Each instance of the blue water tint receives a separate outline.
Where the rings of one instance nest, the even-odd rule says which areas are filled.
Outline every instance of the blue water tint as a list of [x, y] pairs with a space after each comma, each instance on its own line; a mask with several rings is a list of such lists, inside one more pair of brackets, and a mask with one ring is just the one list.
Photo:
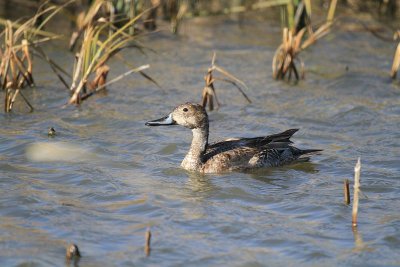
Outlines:
[[[309, 71], [304, 81], [292, 85], [272, 80], [270, 63], [281, 36], [279, 26], [272, 28], [265, 22], [244, 22], [241, 26], [231, 21], [208, 18], [200, 23], [188, 22], [182, 33], [183, 37], [170, 37], [166, 32], [143, 39], [158, 53], [142, 54], [135, 50], [125, 50], [123, 57], [137, 65], [151, 63], [151, 69], [146, 71], [162, 85], [162, 90], [136, 74], [108, 87], [108, 95], [91, 97], [79, 107], [63, 107], [69, 95], [44, 63], [38, 66], [37, 89], [26, 89], [36, 110], [27, 114], [22, 107], [0, 118], [0, 266], [63, 266], [65, 249], [69, 242], [77, 243], [82, 253], [81, 266], [272, 266], [399, 266], [400, 190], [399, 134], [400, 130], [399, 87], [387, 81], [386, 63], [374, 64], [392, 57], [392, 48], [367, 33], [336, 29], [328, 41], [323, 40], [301, 54]], [[291, 128], [301, 128], [293, 139], [297, 147], [325, 149], [322, 153], [313, 157], [310, 163], [245, 173], [233, 173], [204, 176], [186, 172], [179, 167], [191, 140], [191, 131], [178, 127], [145, 127], [145, 122], [168, 114], [175, 105], [189, 101], [200, 102], [205, 75], [214, 49], [217, 53], [217, 63], [246, 82], [249, 88], [246, 92], [254, 103], [248, 105], [233, 86], [216, 82], [217, 93], [223, 105], [218, 111], [210, 112], [210, 139], [214, 141], [237, 136], [249, 137], [271, 134]], [[359, 156], [362, 162], [360, 211], [358, 232], [353, 233], [351, 227], [351, 207], [343, 204], [343, 179], [352, 179], [354, 166]], [[50, 161], [29, 157], [27, 151], [34, 146], [33, 154], [39, 156], [47, 151], [43, 144], [55, 145]], [[144, 257], [144, 233], [149, 226], [152, 233], [151, 256]], [[116, 59], [111, 62], [111, 78], [128, 69]], [[54, 127], [58, 134], [51, 139], [47, 136], [48, 127]], [[56, 49], [51, 53], [66, 61], [64, 52]]]

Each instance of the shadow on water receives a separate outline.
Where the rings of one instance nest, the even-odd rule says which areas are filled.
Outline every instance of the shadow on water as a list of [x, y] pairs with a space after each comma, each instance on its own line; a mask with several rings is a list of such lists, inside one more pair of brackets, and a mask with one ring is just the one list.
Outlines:
[[279, 177], [279, 176], [287, 174], [289, 170], [296, 171], [300, 173], [309, 174], [315, 174], [319, 173], [318, 164], [311, 162], [307, 162], [303, 163], [297, 163], [289, 165], [281, 166], [282, 167], [262, 168], [253, 170], [249, 170], [245, 172], [250, 175], [253, 178], [261, 181], [270, 182], [277, 178], [274, 177]]

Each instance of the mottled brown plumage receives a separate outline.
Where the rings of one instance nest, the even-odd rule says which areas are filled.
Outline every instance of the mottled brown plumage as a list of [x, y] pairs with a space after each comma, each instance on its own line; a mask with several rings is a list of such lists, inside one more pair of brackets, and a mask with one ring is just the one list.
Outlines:
[[208, 144], [209, 126], [208, 116], [204, 108], [197, 104], [187, 103], [178, 106], [167, 116], [157, 120], [146, 122], [147, 126], [181, 125], [192, 130], [193, 136], [192, 143], [188, 152], [181, 164], [184, 169], [194, 171], [198, 171], [204, 173], [219, 173], [237, 170], [247, 170], [255, 168], [280, 166], [298, 161], [308, 161], [310, 157], [302, 157], [302, 155], [320, 151], [315, 149], [303, 150], [291, 146], [290, 138], [299, 129], [291, 129], [284, 132], [264, 137], [246, 138], [235, 138], [211, 144]]

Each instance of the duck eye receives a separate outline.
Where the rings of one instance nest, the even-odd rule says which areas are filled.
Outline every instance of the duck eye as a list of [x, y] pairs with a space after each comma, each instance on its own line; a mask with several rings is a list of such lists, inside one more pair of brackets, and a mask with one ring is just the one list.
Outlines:
[[186, 112], [189, 110], [187, 108], [183, 108], [183, 111]]

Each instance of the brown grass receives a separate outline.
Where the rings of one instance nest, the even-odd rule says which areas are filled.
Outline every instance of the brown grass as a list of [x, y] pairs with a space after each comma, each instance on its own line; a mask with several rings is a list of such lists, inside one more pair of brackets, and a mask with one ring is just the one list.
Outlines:
[[[72, 82], [70, 89], [72, 95], [68, 103], [71, 104], [78, 104], [98, 91], [105, 88], [107, 76], [111, 68], [107, 64], [108, 60], [114, 56], [123, 49], [129, 47], [138, 47], [138, 44], [131, 44], [137, 36], [133, 36], [125, 32], [138, 20], [143, 13], [130, 20], [128, 22], [111, 34], [104, 33], [111, 26], [111, 22], [101, 18], [92, 25], [89, 25], [84, 31], [84, 36], [80, 47], [80, 51], [77, 53], [72, 76]], [[141, 71], [147, 65], [127, 71], [128, 73], [139, 72], [145, 77], [152, 81], [155, 81]]]
[[[301, 9], [299, 8], [294, 19], [295, 22], [291, 29], [285, 27], [283, 30], [282, 43], [278, 48], [275, 53], [272, 64], [273, 76], [274, 79], [282, 80], [286, 79], [290, 81], [293, 75], [295, 76], [296, 80], [304, 79], [305, 75], [304, 64], [299, 55], [301, 51], [305, 49], [327, 34], [330, 30], [332, 25], [337, 2], [336, 0], [332, 0], [328, 12], [326, 22], [320, 26], [314, 31], [312, 26], [308, 18], [308, 25], [297, 31], [295, 30], [298, 25]], [[305, 9], [310, 9], [310, 7], [306, 0]], [[297, 64], [300, 64], [300, 71], [298, 68]], [[306, 12], [310, 15], [311, 10]]]
[[[43, 42], [60, 37], [48, 32], [42, 31], [43, 26], [57, 13], [65, 6], [72, 2], [70, 1], [60, 7], [52, 6], [45, 8], [42, 5], [34, 16], [23, 23], [14, 22], [0, 19], [0, 24], [3, 24], [4, 29], [0, 36], [3, 41], [2, 50], [0, 47], [0, 54], [1, 58], [0, 65], [0, 86], [5, 93], [4, 104], [4, 109], [6, 113], [11, 111], [18, 96], [21, 96], [24, 101], [31, 111], [33, 111], [33, 107], [29, 102], [22, 92], [22, 89], [27, 86], [34, 87], [33, 68], [31, 53], [31, 49]], [[43, 17], [46, 16], [38, 26], [38, 18]]]
[[108, 14], [108, 21], [114, 22], [114, 16], [113, 12], [114, 8], [112, 3], [110, 1], [102, 0], [95, 0], [89, 7], [86, 11], [82, 11], [77, 15], [76, 20], [76, 24], [77, 28], [72, 34], [70, 40], [69, 47], [71, 51], [74, 49], [79, 39], [88, 27], [94, 24], [101, 14]]

